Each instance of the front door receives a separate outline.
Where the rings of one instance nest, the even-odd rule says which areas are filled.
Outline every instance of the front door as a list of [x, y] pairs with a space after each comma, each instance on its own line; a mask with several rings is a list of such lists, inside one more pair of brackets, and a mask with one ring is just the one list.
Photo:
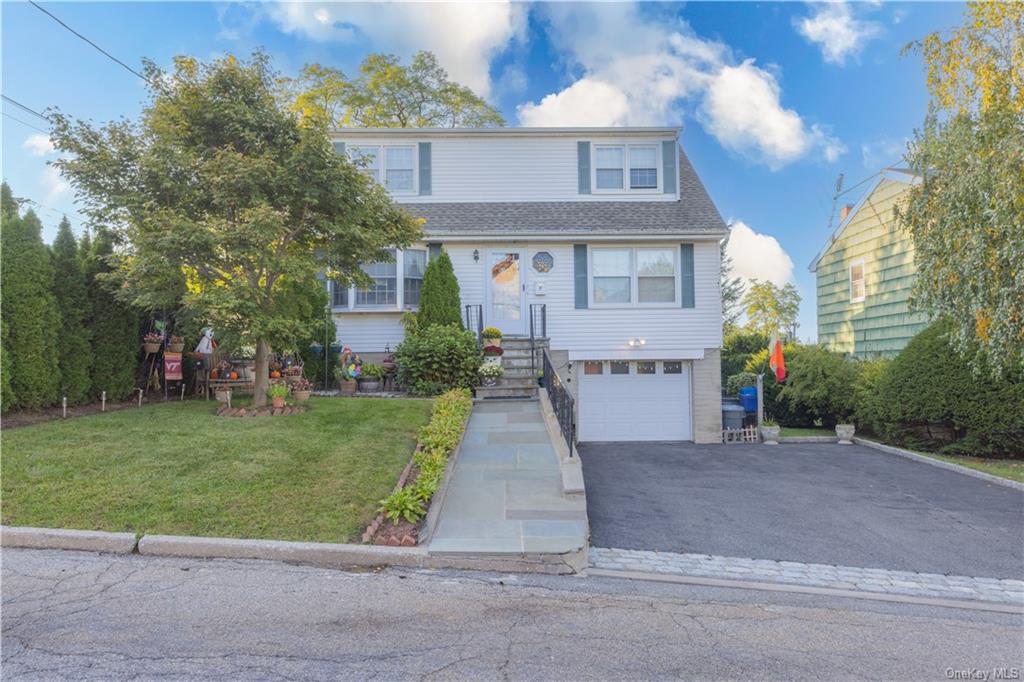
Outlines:
[[486, 263], [487, 297], [485, 320], [486, 325], [497, 327], [506, 335], [524, 335], [526, 331], [525, 298], [525, 289], [522, 268], [525, 251], [512, 249], [488, 251]]

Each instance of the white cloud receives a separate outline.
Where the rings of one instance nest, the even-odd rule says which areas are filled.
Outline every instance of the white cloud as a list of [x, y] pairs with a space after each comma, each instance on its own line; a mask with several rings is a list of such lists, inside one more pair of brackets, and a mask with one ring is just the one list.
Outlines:
[[774, 237], [756, 232], [742, 221], [734, 221], [731, 225], [729, 240], [726, 247], [726, 255], [732, 259], [732, 274], [749, 282], [754, 279], [771, 282], [777, 286], [782, 286], [793, 281], [793, 262], [781, 245]]
[[795, 21], [796, 30], [811, 42], [819, 46], [826, 62], [843, 65], [848, 57], [857, 55], [865, 43], [880, 32], [880, 26], [874, 22], [858, 20], [854, 17], [850, 6], [843, 2], [832, 2], [815, 7], [812, 14]]
[[49, 165], [43, 170], [40, 181], [45, 193], [47, 203], [52, 203], [55, 199], [69, 190], [70, 186], [64, 179], [56, 168]]
[[22, 147], [27, 150], [34, 156], [45, 156], [54, 153], [55, 149], [53, 144], [48, 135], [38, 133], [30, 135], [23, 143]]
[[520, 123], [536, 126], [582, 125], [659, 125], [679, 123], [687, 105], [696, 109], [700, 123], [728, 149], [775, 168], [815, 152], [832, 162], [846, 149], [819, 126], [808, 125], [798, 113], [781, 105], [782, 92], [776, 76], [750, 59], [737, 63], [728, 45], [697, 36], [685, 22], [647, 13], [634, 4], [549, 4], [536, 10], [548, 22], [550, 39], [555, 48], [565, 54], [568, 72], [579, 75], [569, 87], [518, 107]]
[[901, 162], [906, 151], [909, 140], [905, 138], [885, 138], [861, 144], [862, 161], [865, 168], [875, 171], [881, 168], [897, 164]]
[[266, 6], [269, 16], [286, 32], [300, 33], [319, 41], [356, 42], [364, 38], [369, 39], [375, 47], [407, 59], [417, 51], [426, 50], [433, 52], [454, 81], [469, 87], [482, 97], [487, 97], [491, 91], [490, 61], [515, 38], [524, 34], [526, 23], [526, 7], [508, 2], [464, 3], [330, 3], [282, 2]]

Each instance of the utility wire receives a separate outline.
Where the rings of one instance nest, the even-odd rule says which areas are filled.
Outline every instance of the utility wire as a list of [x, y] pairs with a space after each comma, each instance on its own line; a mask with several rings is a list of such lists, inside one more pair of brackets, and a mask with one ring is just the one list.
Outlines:
[[90, 39], [69, 26], [63, 21], [46, 9], [41, 6], [33, 0], [28, 0], [30, 4], [51, 18], [63, 27], [129, 72], [148, 83], [151, 82], [145, 76], [101, 47]]
[[7, 117], [26, 126], [30, 128], [38, 131], [44, 134], [49, 134], [48, 132], [34, 125], [20, 119], [6, 112], [3, 112], [3, 116]]
[[0, 98], [7, 102], [44, 121], [49, 122], [49, 118], [42, 114], [26, 106], [6, 95], [0, 93]]

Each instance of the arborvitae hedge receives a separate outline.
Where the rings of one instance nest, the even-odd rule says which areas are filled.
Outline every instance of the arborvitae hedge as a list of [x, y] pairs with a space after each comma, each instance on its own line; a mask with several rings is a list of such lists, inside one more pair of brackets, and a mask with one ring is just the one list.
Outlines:
[[61, 383], [69, 405], [81, 404], [90, 401], [92, 354], [89, 330], [85, 323], [89, 318], [89, 300], [85, 277], [77, 245], [68, 220], [64, 218], [60, 224], [57, 236], [52, 245], [54, 268], [54, 294], [62, 316], [61, 333], [58, 346]]
[[40, 221], [32, 210], [19, 217], [10, 189], [4, 184], [2, 190], [2, 227], [0, 231], [0, 248], [2, 252], [2, 319], [6, 328], [4, 354], [8, 367], [11, 396], [5, 407], [40, 408], [56, 403], [59, 399], [60, 377], [57, 346], [61, 331], [60, 314], [51, 289], [54, 275], [49, 250], [42, 241]]
[[418, 328], [423, 329], [432, 325], [451, 325], [462, 326], [460, 303], [460, 291], [450, 258], [443, 249], [438, 257], [431, 258], [425, 271], [420, 300], [418, 318]]
[[92, 381], [92, 396], [97, 400], [105, 390], [109, 401], [125, 400], [132, 394], [140, 350], [139, 319], [131, 309], [115, 299], [107, 284], [96, 279], [97, 275], [111, 270], [104, 259], [113, 252], [113, 240], [106, 230], [98, 230], [85, 267], [91, 311]]

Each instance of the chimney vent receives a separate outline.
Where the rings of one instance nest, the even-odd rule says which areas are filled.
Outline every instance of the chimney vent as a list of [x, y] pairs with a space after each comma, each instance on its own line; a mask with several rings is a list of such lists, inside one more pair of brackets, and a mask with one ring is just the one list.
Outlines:
[[846, 220], [853, 208], [853, 204], [847, 204], [842, 207], [840, 214], [840, 223]]

